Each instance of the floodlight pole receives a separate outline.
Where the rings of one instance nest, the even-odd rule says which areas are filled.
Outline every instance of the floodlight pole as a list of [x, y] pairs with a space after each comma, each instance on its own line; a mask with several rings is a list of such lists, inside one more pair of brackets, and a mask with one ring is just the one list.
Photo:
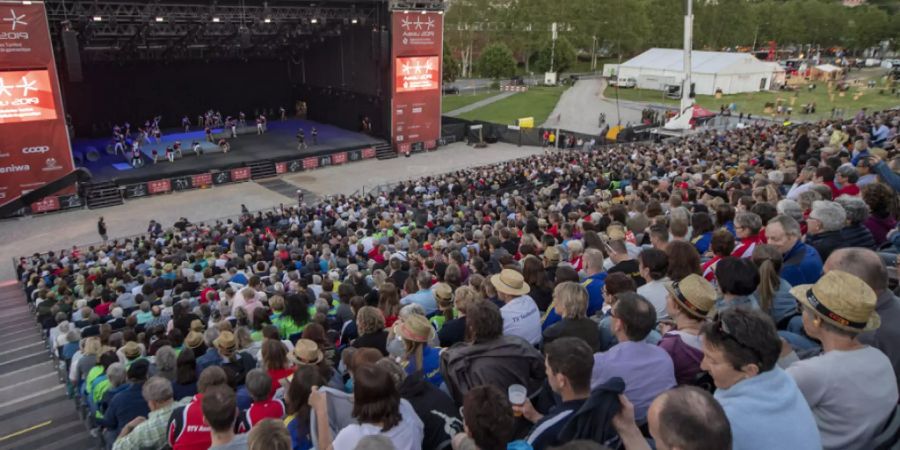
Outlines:
[[692, 117], [692, 113], [693, 99], [690, 97], [692, 69], [691, 64], [693, 15], [692, 8], [692, 0], [686, 0], [686, 13], [684, 19], [684, 35], [683, 76], [681, 97], [679, 114], [665, 124], [663, 128], [685, 130], [690, 128], [690, 121]]

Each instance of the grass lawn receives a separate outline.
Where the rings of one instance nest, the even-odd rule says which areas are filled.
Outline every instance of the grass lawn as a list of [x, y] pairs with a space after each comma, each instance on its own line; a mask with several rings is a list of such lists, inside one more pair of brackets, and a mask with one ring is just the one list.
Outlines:
[[486, 92], [482, 92], [475, 94], [466, 94], [466, 93], [451, 95], [444, 95], [442, 98], [442, 113], [446, 113], [499, 94], [499, 91], [490, 91]]
[[[763, 114], [765, 104], [780, 102], [785, 105], [794, 107], [792, 117], [801, 120], [813, 120], [830, 117], [832, 108], [843, 108], [845, 117], [851, 116], [864, 106], [874, 110], [882, 110], [900, 105], [900, 97], [890, 96], [890, 89], [885, 89], [885, 94], [878, 93], [883, 87], [880, 78], [875, 77], [879, 85], [871, 89], [865, 87], [865, 80], [858, 85], [854, 85], [842, 96], [836, 91], [829, 94], [826, 83], [818, 81], [816, 90], [809, 92], [804, 84], [796, 91], [770, 91], [729, 95], [723, 95], [720, 99], [707, 95], [699, 95], [696, 99], [697, 103], [714, 112], [718, 112], [721, 105], [736, 104], [738, 113], [750, 113], [756, 116], [773, 116]], [[669, 105], [678, 105], [678, 100], [666, 99], [661, 91], [637, 89], [619, 89], [619, 99]], [[802, 114], [803, 105], [814, 102], [816, 106], [816, 114]], [[607, 87], [603, 94], [610, 99], [614, 99], [616, 95], [615, 88]]]
[[554, 108], [566, 87], [532, 87], [526, 92], [520, 93], [461, 115], [460, 118], [470, 120], [479, 120], [501, 124], [514, 124], [517, 118], [533, 117], [535, 125], [538, 126], [546, 120]]

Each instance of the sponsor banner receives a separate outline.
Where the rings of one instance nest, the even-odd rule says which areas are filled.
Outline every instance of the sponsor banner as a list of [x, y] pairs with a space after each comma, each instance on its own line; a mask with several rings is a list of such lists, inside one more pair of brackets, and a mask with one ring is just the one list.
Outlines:
[[374, 147], [370, 147], [362, 150], [362, 158], [365, 159], [374, 158], [376, 155], [376, 151]]
[[148, 194], [166, 193], [172, 191], [172, 185], [171, 180], [167, 179], [161, 179], [163, 180], [158, 180], [147, 182], [147, 190]]
[[192, 175], [192, 183], [193, 187], [200, 188], [207, 187], [213, 184], [212, 175], [211, 173], [206, 173], [202, 174]]
[[231, 182], [231, 172], [227, 171], [217, 172], [212, 174], [213, 184], [217, 185]]
[[49, 196], [51, 197], [46, 197], [36, 202], [32, 203], [30, 208], [32, 213], [41, 213], [55, 211], [60, 209], [60, 202], [58, 197], [54, 196]]
[[326, 155], [324, 156], [320, 156], [318, 159], [318, 166], [321, 167], [326, 167], [331, 165], [332, 163], [332, 156], [330, 155]]
[[191, 189], [194, 187], [192, 181], [192, 176], [185, 176], [172, 179], [172, 183], [174, 190], [178, 191], [182, 191]]
[[59, 196], [60, 209], [66, 209], [79, 208], [83, 206], [82, 199], [77, 195], [67, 195], [63, 196]]
[[[0, 205], [16, 199], [26, 192], [39, 188], [72, 172], [74, 168], [67, 130], [45, 7], [42, 2], [14, 3], [0, 2], [0, 191], [5, 194], [0, 200]], [[56, 195], [70, 195], [76, 193], [73, 185], [56, 193]]]
[[275, 168], [276, 166], [276, 173], [278, 174], [282, 174], [287, 172], [288, 170], [288, 164], [285, 162], [277, 162]]
[[314, 169], [318, 167], [319, 165], [319, 161], [317, 158], [313, 157], [303, 158], [303, 163], [302, 165], [304, 170]]
[[352, 150], [347, 152], [349, 161], [353, 162], [362, 159], [362, 154], [361, 150]]
[[251, 176], [251, 169], [247, 167], [231, 169], [231, 177], [232, 181], [236, 182], [240, 181], [249, 180]]
[[139, 183], [126, 186], [124, 194], [126, 198], [133, 198], [142, 197], [148, 195], [147, 183]]
[[343, 152], [332, 155], [332, 164], [337, 165], [342, 164], [347, 162], [347, 158], [348, 158], [347, 152]]
[[289, 172], [298, 172], [304, 169], [304, 161], [298, 160], [294, 160], [287, 163], [287, 168]]
[[436, 140], [432, 140], [430, 141], [426, 141], [425, 144], [425, 148], [428, 150], [432, 150], [437, 148], [437, 142]]
[[392, 97], [392, 137], [395, 148], [401, 152], [406, 152], [411, 148], [409, 144], [435, 141], [440, 138], [441, 120], [440, 105], [441, 101], [443, 26], [443, 16], [436, 13], [407, 12], [397, 11], [392, 15], [392, 71], [394, 79]]

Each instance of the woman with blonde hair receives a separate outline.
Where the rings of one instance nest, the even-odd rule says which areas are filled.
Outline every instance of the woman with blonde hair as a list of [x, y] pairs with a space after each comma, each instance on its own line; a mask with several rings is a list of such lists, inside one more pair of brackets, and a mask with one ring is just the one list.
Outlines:
[[588, 343], [595, 352], [599, 350], [599, 332], [596, 322], [586, 317], [588, 305], [588, 293], [584, 286], [575, 282], [563, 282], [556, 286], [553, 292], [554, 307], [563, 319], [543, 330], [543, 345], [561, 337], [577, 337]]
[[381, 310], [377, 308], [369, 306], [364, 306], [358, 310], [356, 321], [359, 335], [350, 345], [355, 348], [373, 348], [379, 350], [384, 357], [388, 354], [386, 347], [388, 333], [385, 329], [385, 319]]
[[88, 373], [97, 363], [102, 347], [100, 338], [96, 336], [92, 336], [82, 340], [80, 353], [79, 351], [73, 356], [70, 374], [70, 380], [75, 387], [79, 386], [81, 382]]
[[422, 372], [423, 378], [439, 388], [444, 381], [440, 370], [440, 349], [431, 346], [427, 343], [433, 339], [435, 332], [429, 321], [424, 315], [412, 314], [393, 326], [393, 334], [400, 337], [404, 345], [403, 362], [407, 374], [411, 375], [417, 372]]
[[449, 347], [454, 344], [465, 340], [466, 320], [466, 312], [469, 306], [476, 301], [481, 300], [481, 295], [474, 287], [463, 286], [456, 289], [454, 294], [453, 303], [457, 314], [456, 318], [446, 321], [438, 332], [438, 339], [442, 347]]
[[778, 329], [784, 330], [792, 317], [798, 315], [797, 302], [790, 293], [791, 284], [781, 277], [780, 273], [783, 265], [783, 257], [780, 251], [772, 245], [757, 245], [754, 249], [751, 259], [759, 271], [760, 282], [755, 294], [761, 309], [772, 317]]

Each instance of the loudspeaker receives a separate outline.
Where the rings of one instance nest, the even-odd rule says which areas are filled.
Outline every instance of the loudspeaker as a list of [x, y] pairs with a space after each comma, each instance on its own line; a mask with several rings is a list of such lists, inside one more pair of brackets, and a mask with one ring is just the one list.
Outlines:
[[72, 30], [62, 30], [61, 37], [65, 62], [69, 81], [72, 82], [83, 82], [83, 77], [82, 66], [81, 62], [79, 46], [77, 39], [77, 33]]

